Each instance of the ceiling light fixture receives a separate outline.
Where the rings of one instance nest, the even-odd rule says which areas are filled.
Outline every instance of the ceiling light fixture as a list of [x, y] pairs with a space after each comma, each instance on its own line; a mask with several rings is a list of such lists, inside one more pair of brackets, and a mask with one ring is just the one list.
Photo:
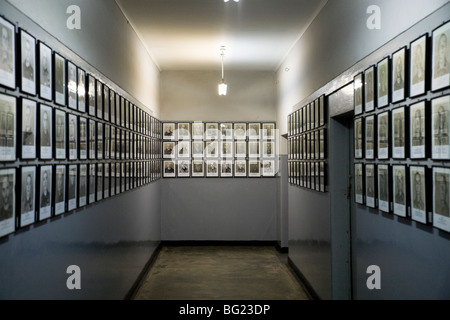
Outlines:
[[224, 62], [223, 64], [224, 56], [225, 46], [221, 46], [221, 50], [222, 70], [222, 77], [221, 82], [220, 82], [218, 87], [219, 95], [226, 95], [227, 93], [227, 85], [224, 80]]
[[[239, 2], [239, 0], [232, 0], [235, 2]], [[228, 2], [230, 0], [224, 0], [224, 2]]]

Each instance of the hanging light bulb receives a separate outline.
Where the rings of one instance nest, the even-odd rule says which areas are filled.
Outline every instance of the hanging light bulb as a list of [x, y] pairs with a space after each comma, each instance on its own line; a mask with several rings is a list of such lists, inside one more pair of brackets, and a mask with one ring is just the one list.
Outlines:
[[223, 63], [225, 47], [223, 45], [221, 48], [222, 72], [222, 77], [221, 82], [220, 82], [218, 87], [219, 95], [226, 95], [227, 93], [227, 85], [224, 80], [224, 63]]

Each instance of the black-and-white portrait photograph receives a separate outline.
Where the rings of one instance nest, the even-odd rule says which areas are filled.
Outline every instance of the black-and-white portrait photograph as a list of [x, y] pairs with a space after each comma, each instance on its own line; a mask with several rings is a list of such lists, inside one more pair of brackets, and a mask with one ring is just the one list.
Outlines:
[[[115, 99], [115, 122], [117, 125], [121, 125], [121, 111], [120, 113], [121, 105], [121, 96], [117, 93], [116, 92]], [[141, 121], [141, 127], [142, 125], [142, 119]], [[175, 132], [175, 129], [174, 130]]]
[[245, 123], [234, 123], [234, 138], [237, 140], [246, 140], [247, 134], [247, 124]]
[[384, 112], [377, 115], [377, 131], [378, 135], [377, 144], [377, 150], [378, 158], [381, 159], [387, 159], [389, 156], [389, 114], [388, 112]]
[[206, 123], [205, 126], [205, 139], [209, 140], [213, 140], [218, 139], [219, 135], [219, 127], [218, 123]]
[[202, 158], [204, 155], [204, 145], [203, 141], [194, 141], [196, 140], [192, 141], [192, 157], [197, 158]]
[[440, 27], [436, 29], [432, 32], [432, 44], [433, 48], [432, 63], [432, 87], [431, 85], [433, 91], [450, 86], [450, 42], [450, 22], [448, 22]]
[[95, 116], [96, 114], [96, 80], [93, 76], [89, 74], [88, 77], [88, 111], [89, 115]]
[[15, 216], [16, 212], [15, 210], [16, 200], [15, 195], [16, 173], [16, 169], [8, 169], [2, 168], [0, 171], [0, 181], [1, 185], [0, 204], [0, 238], [10, 233], [14, 232], [15, 228]]
[[104, 105], [103, 110], [103, 118], [104, 120], [109, 122], [110, 120], [110, 88], [105, 84], [103, 87], [103, 101]]
[[392, 112], [392, 157], [396, 159], [401, 159], [405, 158], [405, 107], [398, 107], [400, 108], [393, 109]]
[[103, 198], [103, 188], [104, 190], [103, 183], [104, 175], [103, 173], [104, 167], [103, 163], [97, 163], [96, 182], [96, 197], [97, 201], [102, 200]]
[[374, 159], [375, 157], [375, 117], [374, 115], [370, 115], [365, 118], [365, 158], [368, 159]]
[[261, 165], [259, 160], [249, 160], [248, 163], [248, 177], [260, 177], [261, 175]]
[[53, 155], [53, 149], [52, 144], [53, 138], [52, 131], [53, 116], [52, 118], [53, 112], [52, 107], [42, 104], [40, 106], [40, 158], [48, 160], [48, 159], [52, 159]]
[[380, 61], [377, 65], [377, 105], [379, 108], [387, 106], [389, 102], [389, 58], [387, 57]]
[[12, 161], [16, 160], [16, 122], [17, 98], [9, 95], [0, 94], [0, 161]]
[[74, 210], [77, 206], [77, 201], [78, 197], [77, 192], [78, 189], [77, 184], [78, 180], [77, 182], [78, 177], [77, 172], [78, 166], [74, 164], [75, 165], [69, 165], [68, 168], [68, 185], [67, 189], [68, 193], [67, 200], [68, 198], [68, 211]]
[[261, 124], [259, 123], [249, 123], [248, 126], [248, 135], [249, 139], [260, 139], [261, 135], [260, 130]]
[[88, 133], [88, 128], [87, 119], [83, 117], [79, 117], [79, 156], [80, 160], [84, 160], [87, 159], [87, 142], [88, 136], [87, 131]]
[[163, 139], [170, 140], [174, 140], [175, 138], [175, 123], [164, 123], [163, 126]]
[[355, 175], [354, 174], [355, 180], [355, 202], [359, 204], [363, 204], [364, 189], [363, 186], [363, 164], [361, 163], [356, 163], [354, 167]]
[[86, 164], [80, 164], [79, 167], [79, 178], [78, 199], [78, 203], [79, 207], [81, 207], [86, 206], [87, 202], [87, 169], [88, 165]]
[[36, 158], [36, 124], [37, 104], [35, 101], [23, 98], [22, 99], [22, 128], [21, 133], [22, 141], [22, 159], [32, 159]]
[[432, 100], [432, 159], [450, 159], [449, 131], [450, 130], [449, 123], [450, 101], [450, 95], [440, 97]]
[[77, 116], [73, 114], [69, 114], [68, 117], [68, 130], [69, 160], [76, 160], [78, 156], [78, 135]]
[[206, 141], [205, 144], [205, 153], [207, 158], [215, 158], [219, 157], [219, 145], [218, 141]]
[[115, 166], [115, 194], [120, 194], [121, 192], [121, 180], [123, 179], [122, 174], [121, 167], [121, 163], [116, 163]]
[[319, 191], [321, 192], [325, 192], [326, 190], [327, 181], [326, 170], [326, 166], [325, 162], [321, 161], [320, 163], [319, 161], [319, 176], [320, 174], [319, 183]]
[[[110, 89], [110, 95], [109, 93], [110, 99], [109, 105], [110, 107], [110, 122], [113, 124], [117, 123], [116, 122], [116, 116], [115, 111], [116, 107], [115, 104], [116, 98], [116, 94], [114, 90], [112, 89]], [[138, 125], [138, 121], [139, 121], [137, 118], [136, 123], [137, 121], [136, 125]]]
[[421, 166], [410, 166], [409, 170], [410, 176], [410, 187], [411, 209], [411, 218], [416, 221], [423, 223], [427, 223], [427, 210], [426, 187], [426, 174], [425, 167]]
[[275, 124], [273, 123], [263, 123], [262, 126], [262, 138], [265, 139], [269, 140], [270, 139], [275, 139]]
[[96, 114], [97, 118], [102, 119], [103, 119], [103, 83], [98, 80], [96, 82]]
[[202, 160], [195, 160], [195, 158], [192, 162], [192, 177], [204, 177], [204, 161]]
[[32, 166], [28, 166], [24, 167], [21, 167], [21, 205], [20, 224], [20, 228], [31, 224], [35, 222], [35, 189], [36, 171], [36, 167]]
[[[325, 104], [325, 96], [323, 93], [319, 98], [319, 125], [321, 126], [325, 125], [327, 117], [326, 109]], [[362, 100], [362, 97], [361, 98]]]
[[189, 160], [178, 160], [178, 177], [190, 177], [190, 165], [191, 165]]
[[63, 111], [55, 108], [55, 158], [59, 160], [66, 159], [66, 113]]
[[233, 124], [231, 123], [220, 123], [220, 131], [221, 139], [224, 140], [229, 140], [233, 139]]
[[220, 176], [223, 177], [233, 177], [233, 161], [231, 160], [222, 160], [220, 164]]
[[174, 177], [176, 176], [175, 165], [175, 161], [164, 161], [164, 177]]
[[234, 162], [235, 165], [234, 172], [235, 177], [246, 177], [247, 175], [247, 164], [246, 160], [242, 159], [236, 159]]
[[167, 141], [163, 142], [163, 157], [166, 158], [174, 158], [175, 156], [176, 151], [175, 148], [175, 142], [170, 142]]
[[[103, 198], [107, 198], [110, 197], [110, 165], [107, 161], [105, 164], [104, 162], [103, 179], [103, 185], [104, 183], [103, 190]], [[134, 165], [134, 174], [133, 178], [136, 179], [136, 165]]]
[[275, 176], [276, 171], [275, 164], [276, 163], [275, 160], [263, 160], [262, 163], [262, 175], [265, 177], [271, 177]]
[[406, 73], [405, 74], [406, 64], [406, 48], [404, 47], [399, 50], [393, 54], [392, 59], [392, 78], [391, 82], [392, 90], [392, 102], [397, 102], [406, 99], [405, 89]]
[[374, 110], [375, 106], [375, 91], [374, 70], [374, 66], [370, 67], [364, 71], [364, 107], [366, 112], [368, 112]]
[[51, 165], [46, 165], [44, 166], [40, 166], [39, 169], [40, 184], [39, 187], [39, 198], [38, 204], [39, 202], [38, 220], [41, 221], [51, 217], [52, 211], [52, 191], [53, 171]]
[[424, 94], [426, 89], [425, 85], [426, 79], [426, 68], [427, 46], [427, 35], [424, 35], [419, 38], [412, 42], [411, 41], [410, 48], [410, 91], [409, 93], [411, 97], [419, 95]]
[[363, 75], [364, 74], [360, 73], [359, 74], [355, 76], [353, 81], [354, 99], [354, 114], [357, 115], [361, 114], [363, 111]]
[[192, 139], [197, 140], [203, 140], [204, 136], [204, 124], [201, 122], [196, 122], [192, 123]]
[[220, 144], [220, 156], [224, 158], [232, 158], [233, 156], [233, 141], [228, 141], [228, 140], [226, 141], [221, 141]]
[[245, 141], [235, 141], [235, 156], [238, 157], [246, 157], [247, 155], [247, 142]]
[[219, 177], [219, 161], [217, 160], [207, 160], [206, 163], [206, 176], [209, 177]]
[[177, 144], [177, 152], [178, 158], [190, 158], [191, 154], [190, 149], [190, 141], [179, 141]]
[[17, 88], [16, 87], [16, 51], [15, 53], [16, 44], [15, 40], [16, 40], [15, 26], [11, 23], [0, 16], [0, 25], [1, 33], [2, 37], [0, 45], [0, 85], [13, 89]]
[[327, 152], [326, 147], [326, 140], [327, 136], [326, 133], [326, 129], [323, 129], [319, 130], [319, 158], [323, 161], [326, 157]]
[[55, 206], [54, 211], [55, 209], [55, 215], [57, 215], [61, 214], [65, 212], [66, 196], [66, 166], [64, 165], [57, 165], [55, 168]]
[[68, 107], [72, 109], [77, 110], [78, 108], [77, 104], [78, 100], [77, 93], [77, 66], [69, 60], [67, 63], [67, 71], [68, 75], [67, 80], [68, 104]]
[[[116, 166], [114, 162], [113, 162], [111, 163], [110, 164], [110, 188], [109, 192], [111, 197], [115, 195], [116, 185]], [[140, 170], [138, 170], [138, 177], [140, 178]], [[140, 168], [140, 163], [141, 165], [140, 161], [138, 164], [138, 168]], [[138, 179], [139, 182], [141, 180], [139, 179]]]
[[410, 126], [409, 124], [410, 132], [410, 159], [420, 159], [425, 158], [426, 154], [426, 118], [425, 101], [421, 101], [410, 106], [409, 111]]
[[[97, 193], [96, 184], [96, 164], [94, 163], [90, 163], [88, 168], [89, 172], [88, 177], [88, 202], [93, 204], [96, 200], [96, 191]], [[118, 176], [120, 177], [120, 163], [115, 164], [119, 166], [119, 174]], [[116, 175], [117, 177], [117, 172]]]
[[377, 166], [378, 198], [378, 208], [382, 211], [386, 212], [390, 212], [390, 188], [389, 165], [381, 164]]
[[[275, 156], [275, 142], [273, 141], [264, 141], [262, 142], [263, 152], [263, 157], [268, 158], [274, 158]], [[319, 133], [317, 130], [317, 134]]]
[[249, 141], [248, 144], [248, 151], [249, 157], [260, 157], [261, 155], [260, 146], [260, 142], [258, 141]]
[[20, 81], [21, 79], [21, 91], [32, 95], [36, 94], [36, 45], [36, 39], [28, 33], [21, 29], [20, 30], [21, 59], [20, 63], [21, 67]]
[[368, 207], [375, 208], [376, 206], [375, 198], [376, 198], [375, 168], [375, 164], [366, 164], [365, 167], [365, 186], [366, 204]]
[[55, 52], [54, 55], [54, 86], [55, 96], [54, 94], [55, 101], [58, 105], [65, 106], [66, 102], [66, 59], [59, 54]]
[[354, 120], [354, 157], [358, 159], [363, 157], [363, 123], [362, 118], [358, 118]]
[[[102, 122], [97, 122], [96, 135], [97, 133], [97, 141], [96, 145], [97, 149], [97, 156], [96, 158], [100, 160], [103, 159], [104, 147], [104, 134], [103, 129], [104, 131], [104, 126]], [[129, 146], [129, 143], [127, 143], [127, 146]]]
[[78, 107], [78, 111], [82, 112], [82, 113], [86, 112], [86, 72], [82, 69], [78, 67], [77, 70], [77, 87]]
[[91, 119], [89, 119], [88, 142], [89, 146], [88, 150], [89, 158], [90, 159], [95, 159], [96, 155], [96, 124], [95, 120]]
[[39, 65], [39, 96], [44, 99], [50, 101], [52, 100], [53, 87], [52, 83], [53, 79], [52, 80], [53, 75], [52, 62], [51, 58], [52, 56], [52, 52], [51, 48], [46, 45], [42, 42], [38, 41], [38, 45], [39, 59], [38, 57]]
[[449, 187], [450, 175], [450, 168], [433, 167], [433, 226], [446, 231], [450, 233], [450, 213], [449, 209], [450, 195]]
[[402, 217], [406, 217], [407, 213], [406, 209], [407, 199], [406, 170], [405, 166], [401, 165], [392, 165], [393, 189], [393, 213]]

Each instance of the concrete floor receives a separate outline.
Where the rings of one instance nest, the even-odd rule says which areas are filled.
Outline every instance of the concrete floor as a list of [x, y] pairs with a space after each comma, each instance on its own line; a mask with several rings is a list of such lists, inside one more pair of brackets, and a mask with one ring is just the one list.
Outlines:
[[287, 264], [287, 254], [281, 254], [275, 247], [254, 246], [164, 246], [161, 250], [154, 263], [140, 285], [134, 298], [136, 300], [308, 300], [308, 296], [290, 269]]

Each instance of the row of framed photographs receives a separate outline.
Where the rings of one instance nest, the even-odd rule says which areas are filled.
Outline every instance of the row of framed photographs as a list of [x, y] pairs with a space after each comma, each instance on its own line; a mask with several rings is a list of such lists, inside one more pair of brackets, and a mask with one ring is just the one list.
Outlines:
[[22, 228], [32, 224], [85, 206], [152, 182], [161, 178], [161, 161], [150, 161], [103, 163], [61, 164], [53, 165], [23, 166], [18, 169], [14, 168], [0, 168], [0, 180], [2, 188], [2, 193], [0, 199], [0, 237], [4, 236], [13, 232], [18, 228]]
[[308, 131], [317, 129], [322, 127], [326, 124], [327, 120], [327, 111], [325, 103], [325, 95], [321, 95], [319, 98], [288, 115], [288, 136], [291, 136], [304, 133]]
[[177, 160], [164, 160], [163, 171], [163, 178], [182, 178], [197, 177], [222, 178], [245, 177], [253, 178], [266, 177], [275, 177], [278, 172], [278, 160], [244, 159], [212, 159], [208, 160], [198, 159], [189, 160], [185, 159], [179, 159]]
[[450, 160], [450, 142], [449, 138], [450, 128], [450, 94], [432, 99], [430, 103], [424, 100], [409, 106], [402, 106], [370, 115], [361, 116], [354, 119], [354, 155], [355, 159], [387, 159], [391, 157], [395, 159], [420, 159], [431, 158], [435, 160]]
[[274, 122], [205, 122], [165, 122], [163, 125], [163, 139], [175, 141], [180, 140], [246, 140], [247, 138], [250, 140], [257, 140], [261, 139], [266, 140], [272, 140], [276, 137], [275, 133], [276, 127]]
[[182, 158], [216, 158], [220, 157], [225, 158], [232, 158], [237, 157], [241, 158], [250, 157], [257, 158], [261, 157], [270, 158], [275, 158], [277, 154], [275, 141], [227, 141], [229, 140], [221, 141], [201, 141], [203, 140], [195, 141], [182, 140], [177, 142], [171, 141], [163, 141], [163, 158], [167, 159]]
[[325, 160], [327, 156], [326, 149], [326, 137], [327, 139], [326, 129], [318, 129], [320, 130], [312, 131], [307, 133], [289, 137], [288, 140], [288, 160]]
[[[54, 108], [49, 105], [40, 103], [24, 97], [20, 98], [20, 107], [16, 108], [17, 98], [6, 94], [0, 94], [0, 161], [15, 161], [18, 153], [22, 160], [28, 160], [38, 158], [42, 160], [55, 160], [114, 159], [158, 159], [162, 157], [160, 140], [156, 139], [89, 117], [67, 112], [60, 108]], [[20, 143], [20, 148], [15, 147]]]
[[288, 172], [289, 184], [308, 189], [314, 190], [320, 192], [327, 192], [327, 165], [325, 161], [288, 161]]
[[[20, 92], [32, 96], [37, 96], [41, 99], [83, 113], [87, 113], [92, 116], [124, 128], [129, 129], [154, 138], [161, 138], [161, 122], [142, 109], [138, 107], [104, 83], [55, 51], [20, 27], [16, 35], [16, 26], [4, 18], [0, 16], [0, 27], [2, 31], [2, 44], [0, 48], [0, 85], [13, 90], [19, 85]], [[18, 49], [16, 51], [16, 40]]]
[[375, 65], [369, 67], [354, 77], [354, 109], [355, 115], [373, 111], [377, 108], [387, 107], [391, 103], [396, 103], [404, 100], [408, 97], [414, 97], [426, 94], [429, 89], [434, 92], [450, 86], [450, 46], [448, 42], [450, 38], [450, 20], [432, 31], [431, 37], [425, 34], [416, 39], [409, 44], [409, 50], [405, 45], [390, 56], [385, 57]]
[[425, 166], [397, 164], [392, 165], [381, 163], [377, 164], [371, 163], [355, 163], [355, 202], [371, 208], [377, 208], [381, 211], [388, 213], [392, 213], [402, 217], [409, 217], [414, 220], [424, 224], [428, 224], [432, 223], [437, 228], [450, 232], [450, 211], [449, 207], [450, 195], [449, 180], [450, 182], [450, 168], [440, 167], [432, 167], [431, 169]]

